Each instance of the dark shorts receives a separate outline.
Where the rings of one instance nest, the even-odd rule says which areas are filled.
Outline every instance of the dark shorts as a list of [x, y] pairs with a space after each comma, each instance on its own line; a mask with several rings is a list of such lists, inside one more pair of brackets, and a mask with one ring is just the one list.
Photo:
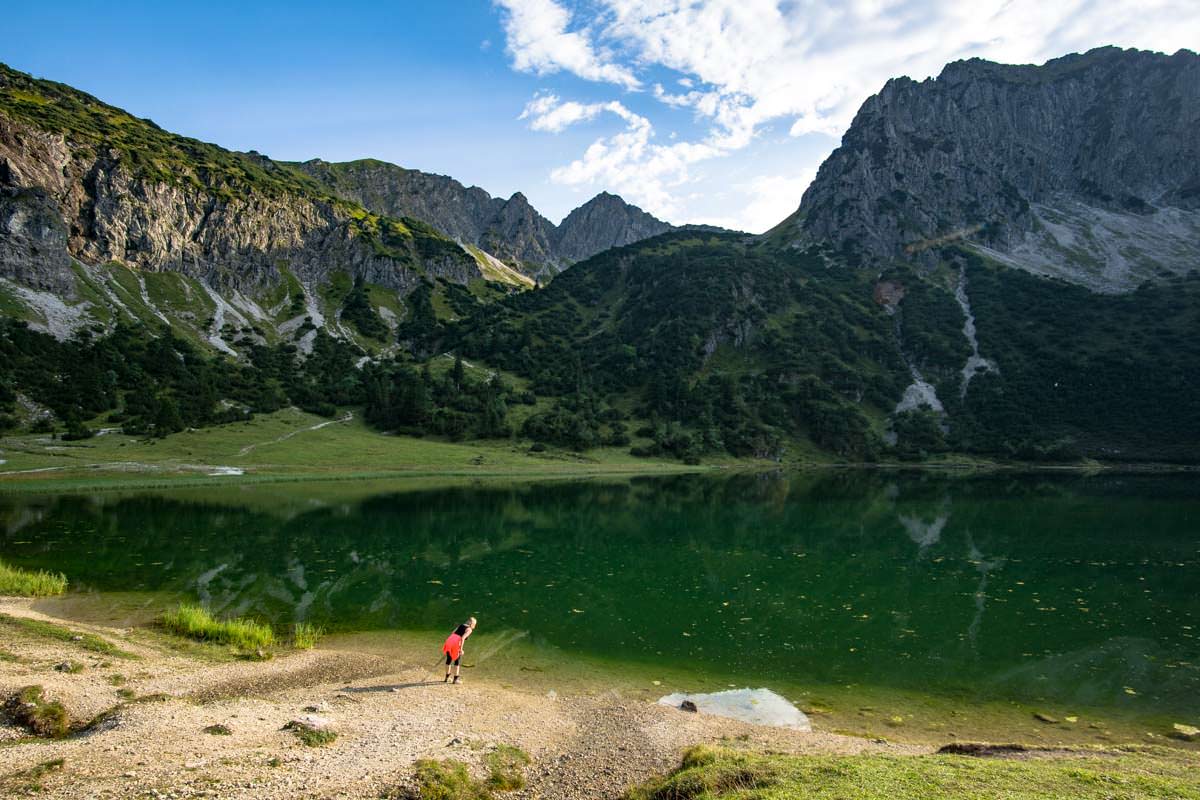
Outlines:
[[461, 657], [452, 660], [451, 656], [448, 652], [445, 657], [445, 664], [448, 666], [452, 664], [456, 666], [460, 666]]

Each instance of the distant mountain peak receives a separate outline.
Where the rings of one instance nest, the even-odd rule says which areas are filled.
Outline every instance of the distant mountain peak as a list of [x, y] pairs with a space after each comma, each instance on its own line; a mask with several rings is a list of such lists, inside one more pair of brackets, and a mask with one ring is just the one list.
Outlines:
[[671, 225], [630, 204], [617, 195], [604, 190], [573, 211], [557, 226], [540, 214], [522, 191], [515, 191], [507, 200], [492, 196], [479, 187], [468, 188], [453, 178], [413, 170], [376, 160], [363, 160], [338, 164], [316, 159], [297, 165], [329, 187], [332, 192], [360, 204], [376, 213], [415, 217], [443, 230], [464, 243], [475, 245], [506, 262], [517, 264], [529, 274], [551, 275], [610, 247], [626, 245], [673, 229]]

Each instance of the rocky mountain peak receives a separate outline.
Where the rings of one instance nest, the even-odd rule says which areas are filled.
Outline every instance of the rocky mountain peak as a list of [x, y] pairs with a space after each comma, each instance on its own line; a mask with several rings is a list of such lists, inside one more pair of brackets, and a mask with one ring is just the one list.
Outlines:
[[601, 192], [586, 203], [570, 212], [559, 226], [557, 244], [559, 253], [573, 261], [578, 261], [609, 248], [622, 246], [672, 230], [673, 226], [658, 219], [638, 207], [628, 203], [618, 196], [607, 192]]
[[929, 259], [945, 243], [964, 243], [997, 260], [1041, 274], [1053, 274], [1106, 292], [1129, 289], [1163, 271], [1170, 274], [1192, 270], [1200, 253], [1200, 136], [1200, 56], [1187, 50], [1171, 55], [1107, 47], [1034, 65], [1006, 65], [975, 59], [950, 63], [935, 80], [893, 79], [863, 104], [839, 147], [822, 166], [796, 212], [781, 228], [799, 239], [834, 241], [861, 258], [885, 260], [907, 257]]

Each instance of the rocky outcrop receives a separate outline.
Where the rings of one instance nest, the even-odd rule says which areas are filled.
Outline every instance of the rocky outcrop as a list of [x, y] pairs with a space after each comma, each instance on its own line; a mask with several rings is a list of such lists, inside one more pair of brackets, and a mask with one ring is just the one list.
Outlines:
[[67, 231], [56, 204], [43, 188], [23, 188], [11, 186], [0, 188], [0, 274], [27, 286], [73, 297], [74, 287], [70, 271], [70, 258], [67, 248]]
[[1098, 290], [1122, 290], [1159, 275], [1186, 272], [1200, 263], [1200, 110], [1200, 56], [1185, 50], [1171, 56], [1109, 47], [1050, 61], [1041, 66], [1003, 65], [975, 59], [948, 64], [938, 78], [918, 82], [905, 78], [893, 79], [863, 105], [839, 147], [822, 166], [795, 214], [778, 229], [795, 240], [831, 241], [868, 260], [935, 259], [939, 246], [960, 241], [1006, 263], [1082, 283]]
[[146, 271], [177, 271], [219, 288], [251, 292], [279, 283], [286, 267], [304, 284], [318, 286], [338, 270], [402, 292], [412, 287], [426, 274], [463, 282], [479, 275], [475, 259], [446, 237], [420, 223], [383, 220], [302, 182], [285, 167], [256, 154], [238, 154], [171, 134], [70, 88], [37, 80], [0, 66], [0, 276], [28, 286], [69, 294], [74, 285], [71, 258], [90, 266], [115, 261]]
[[554, 273], [612, 247], [625, 245], [672, 230], [673, 226], [605, 191], [570, 213], [558, 227], [541, 215], [520, 191], [508, 199], [495, 198], [479, 187], [467, 187], [450, 177], [423, 172], [369, 159], [335, 164], [317, 160], [294, 165], [329, 188], [336, 195], [353, 201], [378, 214], [419, 218], [465, 243], [479, 247], [508, 263], [518, 264], [530, 274]]

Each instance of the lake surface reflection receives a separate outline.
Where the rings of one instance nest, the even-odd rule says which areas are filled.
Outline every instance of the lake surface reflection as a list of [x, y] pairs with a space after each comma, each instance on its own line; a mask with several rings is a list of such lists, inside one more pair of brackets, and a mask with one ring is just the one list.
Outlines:
[[1193, 477], [1021, 477], [951, 478], [917, 475], [826, 473], [700, 476], [417, 489], [309, 485], [46, 497], [0, 497], [0, 557], [18, 565], [63, 570], [78, 590], [175, 592], [198, 598], [224, 613], [257, 615], [281, 623], [306, 618], [336, 630], [441, 630], [472, 613], [492, 629], [526, 632], [529, 643], [626, 662], [666, 661], [735, 681], [857, 683], [934, 693], [1048, 700], [1193, 715], [1200, 711], [1200, 488]]

